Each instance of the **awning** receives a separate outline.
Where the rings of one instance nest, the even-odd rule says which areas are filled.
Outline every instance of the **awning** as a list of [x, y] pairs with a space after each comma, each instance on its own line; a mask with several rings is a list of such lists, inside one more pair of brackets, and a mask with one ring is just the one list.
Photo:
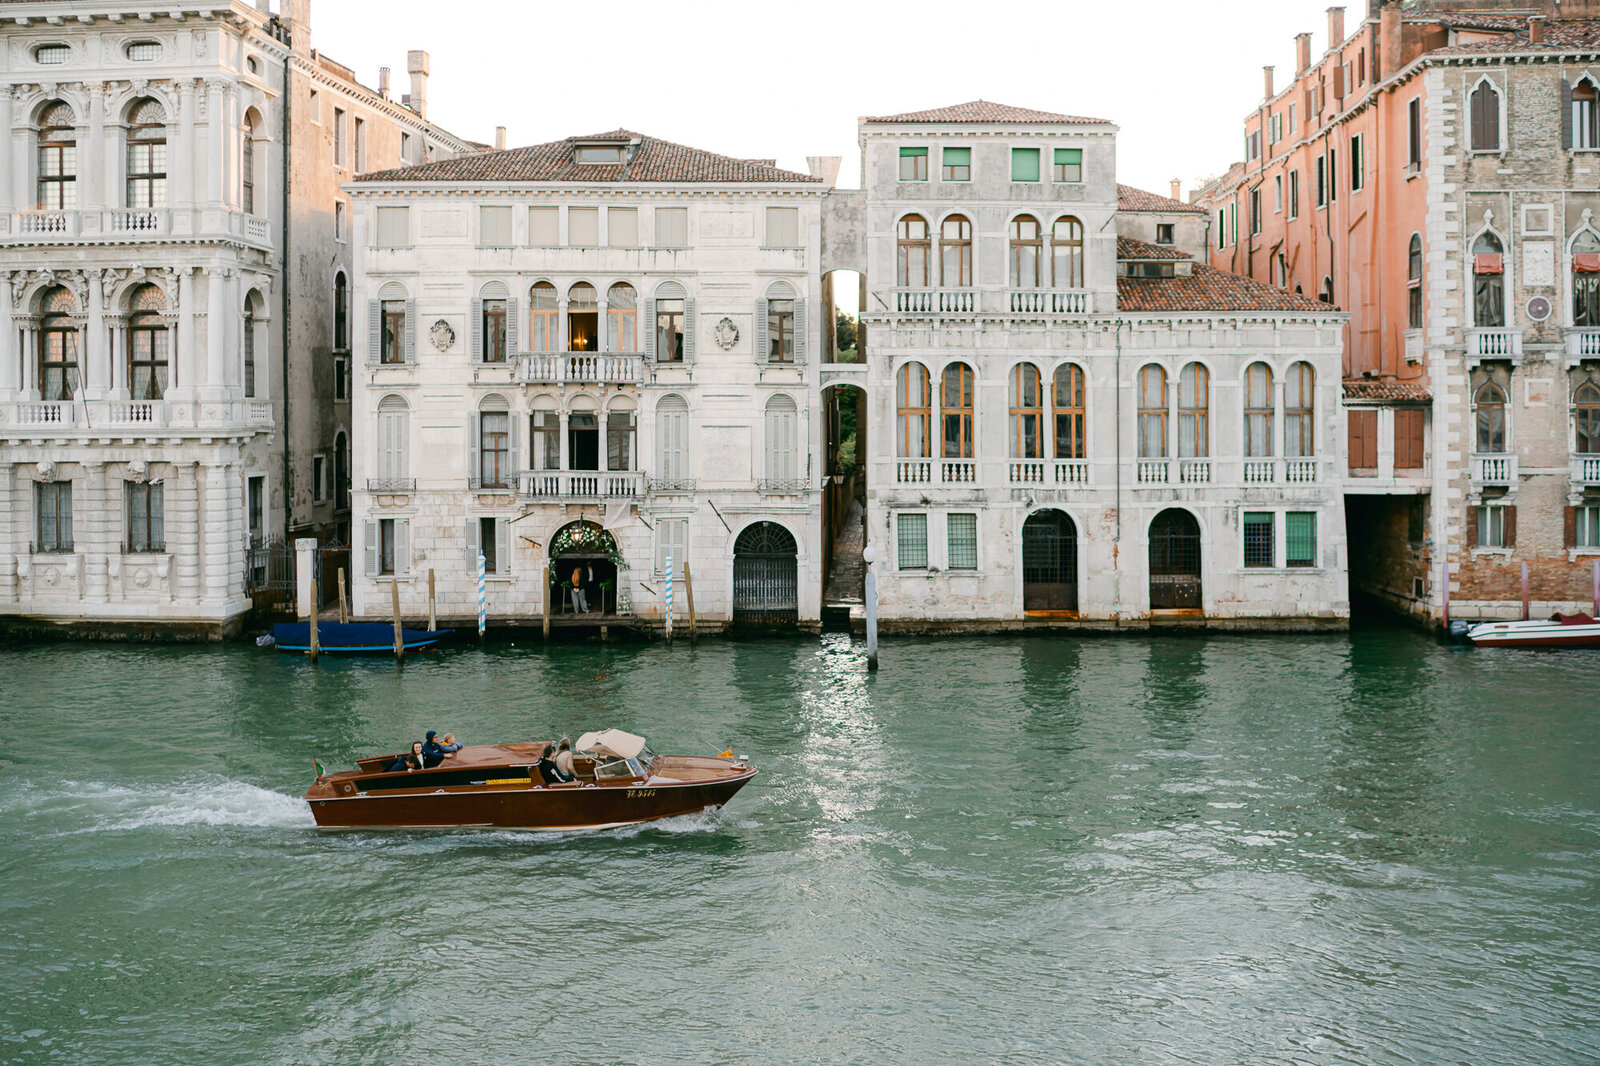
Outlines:
[[577, 750], [602, 754], [607, 754], [626, 759], [637, 757], [647, 744], [645, 738], [617, 729], [609, 729], [598, 732], [586, 732], [578, 738], [575, 746]]
[[1503, 275], [1503, 255], [1499, 253], [1477, 253], [1474, 258], [1474, 273], [1478, 275]]

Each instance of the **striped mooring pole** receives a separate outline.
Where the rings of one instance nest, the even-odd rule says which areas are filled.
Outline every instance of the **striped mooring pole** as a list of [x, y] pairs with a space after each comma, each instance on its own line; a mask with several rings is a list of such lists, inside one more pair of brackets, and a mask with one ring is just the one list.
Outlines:
[[484, 554], [481, 550], [477, 556], [477, 584], [478, 606], [477, 618], [478, 634], [480, 642], [483, 638], [486, 630], [486, 562]]
[[673, 614], [673, 566], [672, 557], [670, 551], [666, 553], [665, 566], [665, 630], [666, 638], [670, 642], [672, 638]]

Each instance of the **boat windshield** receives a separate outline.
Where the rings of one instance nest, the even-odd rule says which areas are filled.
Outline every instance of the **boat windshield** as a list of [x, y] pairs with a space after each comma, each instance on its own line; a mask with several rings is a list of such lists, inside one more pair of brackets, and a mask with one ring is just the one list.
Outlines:
[[642, 769], [642, 771], [648, 771], [657, 756], [646, 744], [641, 750], [635, 760]]
[[637, 760], [612, 758], [596, 767], [595, 774], [598, 779], [615, 778], [621, 778], [633, 776], [644, 776]]

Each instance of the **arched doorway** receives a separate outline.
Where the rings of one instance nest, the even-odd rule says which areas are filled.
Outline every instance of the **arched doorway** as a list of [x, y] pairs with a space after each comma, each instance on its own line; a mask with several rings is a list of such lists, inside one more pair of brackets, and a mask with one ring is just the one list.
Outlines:
[[1201, 536], [1197, 520], [1187, 511], [1177, 508], [1165, 510], [1157, 515], [1150, 527], [1150, 604], [1152, 610], [1169, 609], [1198, 609], [1203, 606], [1201, 576]]
[[736, 541], [734, 550], [733, 621], [737, 624], [763, 626], [792, 625], [798, 622], [798, 584], [797, 543], [787, 529], [777, 523], [762, 521], [753, 524], [742, 531]]
[[564, 526], [551, 538], [547, 554], [549, 561], [549, 597], [553, 614], [581, 612], [586, 604], [588, 613], [603, 615], [617, 613], [618, 572], [621, 564], [621, 557], [613, 536], [595, 523], [581, 520]]
[[1072, 518], [1060, 510], [1048, 509], [1031, 514], [1023, 525], [1023, 598], [1025, 611], [1076, 611], [1078, 607], [1077, 582], [1077, 531]]

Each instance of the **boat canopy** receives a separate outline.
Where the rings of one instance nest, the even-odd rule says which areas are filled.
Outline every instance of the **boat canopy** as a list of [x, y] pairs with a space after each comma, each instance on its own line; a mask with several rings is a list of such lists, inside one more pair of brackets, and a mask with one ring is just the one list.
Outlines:
[[609, 729], [597, 732], [588, 732], [579, 737], [576, 746], [577, 750], [611, 755], [624, 759], [632, 759], [638, 757], [647, 744], [645, 738], [617, 729]]

